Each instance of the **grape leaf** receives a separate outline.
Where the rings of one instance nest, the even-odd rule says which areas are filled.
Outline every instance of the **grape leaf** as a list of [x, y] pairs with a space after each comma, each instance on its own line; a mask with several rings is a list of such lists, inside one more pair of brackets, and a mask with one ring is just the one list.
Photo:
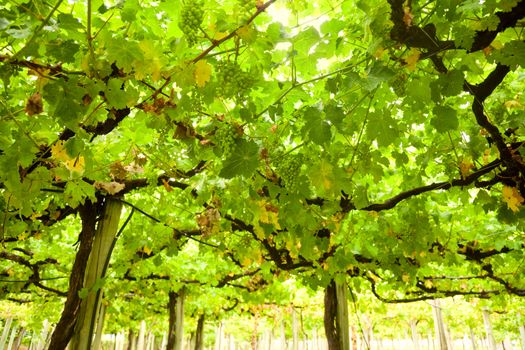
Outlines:
[[520, 193], [517, 188], [504, 185], [502, 192], [504, 202], [507, 204], [508, 208], [512, 210], [514, 212], [518, 212], [523, 204], [525, 200]]
[[302, 130], [303, 135], [307, 136], [310, 140], [317, 144], [321, 145], [331, 140], [331, 126], [324, 117], [324, 113], [318, 109], [313, 107], [308, 107], [303, 113], [306, 123]]
[[239, 175], [247, 178], [253, 175], [259, 164], [259, 148], [255, 142], [240, 139], [236, 141], [235, 148], [230, 157], [224, 161], [222, 169], [220, 172], [221, 177], [229, 179]]
[[209, 80], [211, 75], [212, 69], [211, 65], [206, 62], [205, 60], [201, 60], [195, 64], [194, 76], [196, 84], [199, 87], [204, 87]]
[[456, 110], [450, 107], [446, 106], [436, 106], [433, 110], [434, 116], [431, 121], [431, 125], [439, 132], [441, 133], [453, 130], [455, 130], [459, 127], [459, 123]]
[[127, 107], [132, 106], [136, 103], [139, 96], [137, 90], [125, 84], [123, 80], [117, 78], [113, 78], [108, 81], [105, 93], [105, 95], [108, 101], [108, 104], [118, 109], [122, 109]]
[[499, 50], [495, 50], [489, 57], [494, 61], [505, 65], [512, 66], [519, 66], [524, 67], [525, 57], [525, 43], [522, 41], [514, 40], [505, 44], [505, 46]]

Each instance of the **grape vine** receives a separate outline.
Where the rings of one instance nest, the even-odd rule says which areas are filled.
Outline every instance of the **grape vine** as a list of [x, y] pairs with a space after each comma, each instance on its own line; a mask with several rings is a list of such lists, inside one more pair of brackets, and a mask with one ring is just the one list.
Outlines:
[[179, 24], [180, 28], [186, 36], [188, 42], [191, 47], [197, 42], [197, 35], [204, 16], [203, 3], [200, 1], [190, 2], [186, 2], [183, 7], [181, 13], [181, 18]]
[[216, 130], [215, 135], [215, 141], [222, 151], [223, 159], [229, 158], [232, 154], [235, 146], [235, 142], [238, 136], [237, 132], [232, 126], [225, 124], [227, 125], [222, 125]]
[[252, 87], [253, 83], [253, 79], [250, 73], [243, 71], [237, 63], [231, 62], [220, 64], [219, 69], [218, 80], [220, 88], [219, 93], [224, 97], [229, 98], [241, 96]]
[[300, 155], [287, 155], [279, 159], [276, 171], [278, 175], [281, 180], [284, 187], [290, 192], [294, 193], [298, 191], [298, 180], [300, 173], [301, 167], [303, 163], [303, 157]]

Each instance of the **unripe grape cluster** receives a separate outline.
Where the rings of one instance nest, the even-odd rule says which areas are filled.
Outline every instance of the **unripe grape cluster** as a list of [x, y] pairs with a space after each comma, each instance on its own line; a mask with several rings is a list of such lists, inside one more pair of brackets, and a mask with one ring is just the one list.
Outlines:
[[391, 79], [390, 85], [398, 97], [401, 97], [406, 95], [406, 84], [407, 76], [404, 74], [398, 74], [392, 81]]
[[238, 0], [239, 8], [240, 6], [240, 11], [243, 15], [242, 17], [242, 21], [246, 21], [250, 16], [256, 7], [256, 0]]
[[241, 95], [252, 87], [253, 83], [253, 79], [249, 72], [243, 71], [237, 63], [233, 62], [227, 62], [219, 65], [218, 79], [220, 87], [220, 94], [224, 97], [235, 97]]
[[276, 169], [279, 176], [285, 188], [290, 192], [297, 192], [299, 188], [298, 187], [298, 178], [300, 174], [301, 167], [303, 163], [303, 157], [299, 155], [288, 155], [281, 159], [280, 159]]
[[181, 18], [179, 24], [180, 28], [186, 36], [189, 44], [191, 46], [196, 43], [197, 39], [197, 35], [204, 16], [203, 3], [200, 1], [187, 1], [183, 6], [181, 13]]
[[235, 145], [236, 137], [237, 139], [238, 134], [234, 128], [228, 125], [222, 125], [215, 131], [215, 141], [217, 145], [221, 148], [223, 154], [223, 158], [229, 158], [233, 153]]

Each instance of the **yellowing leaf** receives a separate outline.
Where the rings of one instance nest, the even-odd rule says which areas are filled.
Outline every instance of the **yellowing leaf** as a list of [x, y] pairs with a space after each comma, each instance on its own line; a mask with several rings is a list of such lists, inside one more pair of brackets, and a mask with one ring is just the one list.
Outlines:
[[424, 283], [425, 287], [429, 289], [433, 287], [433, 283], [432, 281], [427, 279]]
[[406, 273], [405, 272], [402, 276], [402, 281], [406, 283], [408, 283], [410, 280], [410, 275]]
[[381, 59], [383, 56], [385, 52], [385, 49], [383, 47], [379, 47], [374, 53], [373, 56], [377, 59]]
[[204, 87], [209, 80], [210, 80], [211, 72], [212, 72], [211, 65], [206, 62], [207, 61], [201, 60], [203, 61], [199, 61], [195, 64], [194, 77], [196, 84], [199, 87]]
[[68, 161], [70, 158], [67, 153], [64, 147], [64, 141], [59, 141], [57, 142], [51, 146], [51, 150], [52, 158], [62, 161]]
[[522, 106], [522, 105], [519, 100], [514, 99], [512, 100], [506, 101], [504, 104], [507, 109], [521, 108]]
[[502, 191], [503, 197], [504, 202], [507, 204], [508, 208], [515, 212], [519, 211], [525, 199], [524, 199], [516, 187], [504, 186]]
[[486, 149], [483, 154], [482, 160], [483, 158], [483, 164], [485, 165], [489, 163], [489, 158], [491, 154], [491, 150], [490, 149]]
[[257, 224], [255, 225], [254, 226], [254, 232], [258, 239], [262, 240], [266, 238], [266, 235], [263, 228], [259, 225]]
[[250, 25], [246, 25], [241, 27], [236, 31], [236, 32], [238, 36], [242, 39], [247, 42], [252, 42], [255, 37], [256, 32], [255, 31]]
[[78, 156], [78, 157], [68, 160], [64, 162], [65, 167], [71, 172], [73, 172], [77, 173], [81, 176], [84, 172], [85, 166], [85, 160], [83, 156]]
[[113, 195], [121, 191], [125, 188], [125, 185], [118, 182], [101, 182], [95, 181], [94, 186], [96, 189], [103, 190], [109, 194]]
[[143, 54], [144, 58], [143, 64], [137, 64], [138, 69], [135, 69], [135, 75], [137, 79], [143, 79], [147, 74], [151, 74], [153, 81], [157, 81], [161, 79], [161, 73], [164, 66], [163, 56], [158, 54], [162, 49], [149, 40], [143, 40], [138, 44]]
[[419, 61], [420, 55], [421, 54], [419, 50], [413, 48], [411, 51], [409, 56], [408, 56], [404, 59], [407, 65], [407, 67], [410, 71], [414, 71], [416, 67], [417, 62]]
[[218, 209], [214, 208], [209, 208], [195, 217], [196, 221], [201, 231], [205, 237], [208, 237], [219, 232], [220, 230], [220, 225], [221, 215]]
[[321, 189], [327, 193], [331, 193], [334, 192], [336, 179], [334, 175], [334, 169], [330, 162], [324, 159], [321, 159], [319, 164], [317, 168], [312, 168], [310, 178], [314, 186]]
[[147, 246], [144, 246], [142, 249], [143, 252], [148, 255], [151, 255], [152, 251], [152, 249]]
[[170, 185], [168, 181], [164, 179], [162, 179], [162, 183], [167, 192], [172, 192], [173, 190], [173, 189]]
[[241, 262], [242, 266], [245, 267], [249, 266], [252, 262], [252, 260], [247, 257], [245, 257]]
[[272, 224], [277, 230], [281, 229], [280, 225], [278, 221], [278, 208], [277, 208], [271, 204], [263, 200], [257, 202], [258, 205], [260, 210], [259, 213], [259, 221], [262, 223], [268, 224]]
[[466, 178], [469, 174], [471, 169], [475, 168], [474, 167], [474, 165], [472, 162], [469, 158], [464, 158], [466, 159], [462, 159], [459, 165], [461, 176], [462, 178]]
[[214, 33], [213, 38], [213, 39], [218, 41], [226, 37], [229, 34], [226, 32], [222, 32], [218, 31]]

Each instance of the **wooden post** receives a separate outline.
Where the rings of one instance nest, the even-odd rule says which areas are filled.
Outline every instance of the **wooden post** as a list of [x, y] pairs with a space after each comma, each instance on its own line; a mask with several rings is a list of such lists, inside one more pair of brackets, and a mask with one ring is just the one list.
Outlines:
[[18, 330], [18, 334], [13, 345], [13, 349], [15, 350], [18, 350], [22, 342], [24, 336], [26, 332], [26, 329], [22, 327], [21, 327], [19, 331]]
[[335, 281], [337, 300], [337, 316], [338, 332], [340, 335], [340, 342], [341, 350], [350, 350], [349, 324], [348, 307], [348, 286], [345, 279], [343, 282]]
[[488, 309], [483, 307], [482, 312], [484, 325], [488, 344], [489, 350], [497, 350], [495, 340], [493, 334], [493, 330]]
[[427, 335], [428, 349], [431, 350], [435, 350], [436, 348], [435, 342], [433, 337], [431, 331], [428, 331]]
[[524, 350], [525, 350], [525, 325], [520, 325], [519, 327], [521, 342], [521, 349]]
[[418, 320], [416, 319], [410, 319], [409, 326], [410, 324], [412, 343], [413, 341], [414, 346], [414, 350], [420, 350], [419, 337], [419, 335], [417, 331], [417, 327]]
[[449, 327], [445, 331], [447, 341], [447, 345], [449, 349], [453, 349], [453, 341], [452, 334]]
[[445, 328], [442, 316], [442, 312], [439, 300], [433, 300], [431, 303], [433, 309], [434, 321], [436, 337], [438, 341], [440, 350], [448, 350], [446, 334], [445, 333]]
[[298, 350], [298, 339], [299, 327], [299, 323], [297, 319], [297, 312], [293, 306], [292, 304], [292, 350]]
[[168, 304], [169, 316], [169, 322], [168, 337], [166, 349], [169, 350], [182, 350], [184, 337], [183, 331], [184, 327], [184, 302], [185, 294], [184, 287], [177, 292], [173, 291], [169, 291], [169, 300]]
[[149, 350], [154, 350], [155, 346], [155, 336], [151, 331], [148, 333], [147, 344], [146, 349]]
[[13, 344], [18, 330], [18, 327], [15, 323], [15, 325], [11, 327], [11, 334], [9, 338], [9, 341], [7, 345], [7, 350], [11, 350]]
[[178, 295], [176, 307], [176, 337], [175, 350], [183, 350], [184, 330], [184, 306], [185, 292], [183, 287], [179, 292]]
[[139, 332], [137, 340], [137, 346], [136, 350], [146, 350], [144, 349], [145, 343], [145, 337], [146, 327], [146, 323], [143, 319], [140, 324]]
[[6, 347], [7, 338], [8, 338], [11, 328], [13, 322], [13, 318], [9, 317], [11, 318], [7, 318], [4, 324], [4, 326], [1, 338], [0, 339], [0, 347], [1, 349], [5, 349]]
[[520, 333], [521, 346], [521, 350], [525, 350], [525, 325], [524, 325], [522, 320], [522, 316], [520, 312], [517, 313], [519, 331]]
[[167, 333], [164, 333], [162, 339], [160, 349], [162, 350], [166, 349], [167, 343]]
[[199, 315], [199, 316], [195, 333], [195, 339], [194, 350], [203, 350], [204, 342], [204, 330], [205, 314], [203, 313]]
[[470, 336], [471, 346], [473, 350], [477, 350], [477, 346], [474, 332], [472, 328], [472, 327], [469, 326], [469, 334]]
[[218, 327], [217, 325], [215, 340], [215, 345], [214, 350], [222, 350], [222, 322], [219, 322]]
[[285, 323], [284, 325], [284, 319], [281, 319], [280, 326], [280, 347], [278, 348], [285, 350], [287, 349], [286, 344]]
[[118, 332], [120, 333], [116, 334], [115, 341], [115, 346], [114, 350], [122, 350], [124, 349], [125, 341], [125, 334], [122, 332]]
[[106, 309], [104, 303], [100, 303], [99, 318], [98, 316], [97, 326], [95, 334], [95, 339], [94, 339], [92, 348], [96, 350], [101, 350], [102, 348], [102, 344], [101, 342], [104, 323], [105, 315], [105, 311]]
[[102, 287], [101, 280], [105, 275], [109, 262], [110, 257], [115, 243], [122, 207], [122, 202], [111, 198], [106, 198], [102, 217], [98, 224], [91, 252], [89, 256], [84, 283], [84, 288], [88, 288], [88, 294], [82, 301], [78, 318], [76, 322], [74, 334], [70, 346], [70, 350], [88, 350], [92, 349], [93, 334], [95, 333], [96, 325], [100, 308]]
[[128, 346], [127, 350], [137, 350], [137, 346], [136, 348], [137, 343], [135, 334], [133, 330], [134, 329], [129, 329], [128, 338]]

